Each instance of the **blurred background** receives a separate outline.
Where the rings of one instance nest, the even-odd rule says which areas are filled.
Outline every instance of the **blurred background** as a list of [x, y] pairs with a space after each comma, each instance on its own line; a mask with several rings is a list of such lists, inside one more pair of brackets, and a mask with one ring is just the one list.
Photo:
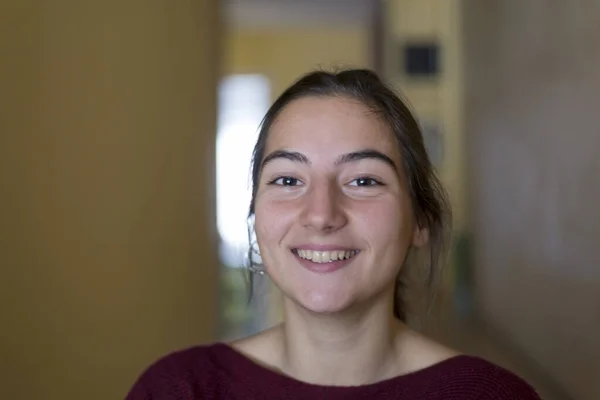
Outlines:
[[433, 318], [444, 323], [429, 334], [468, 353], [483, 356], [525, 377], [545, 399], [600, 400], [600, 124], [600, 3], [594, 0], [561, 2], [508, 0], [343, 0], [57, 1], [4, 0], [0, 5], [0, 175], [1, 179], [0, 222], [0, 399], [120, 399], [146, 366], [162, 355], [187, 346], [244, 336], [279, 322], [282, 300], [267, 278], [257, 279], [251, 302], [243, 269], [248, 244], [249, 162], [258, 123], [274, 98], [300, 75], [315, 68], [364, 67], [375, 69], [404, 95], [420, 121], [429, 152], [450, 193], [455, 215], [455, 237], [448, 277], [442, 287], [446, 300]]

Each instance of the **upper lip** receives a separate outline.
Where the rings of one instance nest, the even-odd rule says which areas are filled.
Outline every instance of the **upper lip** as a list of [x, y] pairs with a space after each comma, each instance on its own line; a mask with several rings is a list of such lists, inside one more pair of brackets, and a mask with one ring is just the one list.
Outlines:
[[302, 244], [304, 245], [293, 246], [292, 249], [297, 250], [302, 250], [325, 251], [331, 251], [335, 250], [350, 251], [357, 250], [359, 249], [349, 247], [344, 245], [337, 245], [315, 244]]

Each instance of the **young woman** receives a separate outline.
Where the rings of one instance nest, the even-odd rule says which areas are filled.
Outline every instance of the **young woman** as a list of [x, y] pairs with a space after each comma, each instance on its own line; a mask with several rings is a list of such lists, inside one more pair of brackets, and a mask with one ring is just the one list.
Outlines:
[[539, 399], [534, 390], [517, 376], [482, 359], [457, 353], [410, 329], [405, 322], [402, 287], [403, 274], [417, 253], [426, 252], [427, 263], [413, 267], [427, 269], [432, 282], [447, 243], [450, 224], [448, 201], [428, 159], [419, 127], [405, 104], [370, 70], [348, 70], [336, 73], [313, 72], [298, 80], [277, 99], [264, 118], [253, 156], [253, 198], [249, 209], [263, 265], [252, 264], [253, 270], [268, 274], [284, 295], [285, 320], [281, 325], [233, 343], [220, 343], [179, 351], [158, 361], [143, 374], [129, 394], [128, 400], [257, 399], [462, 399]]

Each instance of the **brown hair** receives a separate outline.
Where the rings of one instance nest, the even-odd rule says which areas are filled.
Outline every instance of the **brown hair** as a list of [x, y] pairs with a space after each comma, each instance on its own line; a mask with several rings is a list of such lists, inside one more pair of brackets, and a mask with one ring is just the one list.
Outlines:
[[[427, 154], [422, 134], [418, 124], [408, 108], [394, 91], [380, 80], [374, 72], [364, 69], [351, 69], [338, 72], [315, 71], [303, 76], [280, 95], [267, 112], [261, 124], [258, 139], [253, 152], [252, 171], [252, 198], [249, 210], [249, 220], [254, 216], [255, 200], [267, 138], [272, 124], [283, 109], [295, 100], [309, 96], [341, 96], [359, 101], [368, 107], [387, 123], [397, 140], [403, 162], [403, 168], [407, 176], [411, 200], [417, 223], [421, 227], [429, 230], [428, 257], [424, 264], [419, 266], [420, 272], [425, 272], [427, 288], [431, 288], [440, 272], [442, 260], [447, 252], [451, 222], [451, 213], [447, 195], [435, 173], [433, 166]], [[403, 295], [406, 284], [406, 269], [404, 265], [396, 281], [396, 294], [394, 302], [394, 316], [406, 322], [407, 316]], [[256, 266], [253, 257], [256, 250], [251, 242], [249, 254], [250, 267]]]

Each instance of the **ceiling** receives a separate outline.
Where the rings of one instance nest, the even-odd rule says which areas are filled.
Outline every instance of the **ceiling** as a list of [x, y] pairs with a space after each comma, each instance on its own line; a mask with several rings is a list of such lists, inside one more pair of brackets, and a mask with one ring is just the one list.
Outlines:
[[223, 0], [226, 23], [236, 27], [254, 27], [259, 28], [270, 27], [324, 25], [357, 25], [368, 24], [371, 19], [371, 10], [373, 5], [377, 0]]

